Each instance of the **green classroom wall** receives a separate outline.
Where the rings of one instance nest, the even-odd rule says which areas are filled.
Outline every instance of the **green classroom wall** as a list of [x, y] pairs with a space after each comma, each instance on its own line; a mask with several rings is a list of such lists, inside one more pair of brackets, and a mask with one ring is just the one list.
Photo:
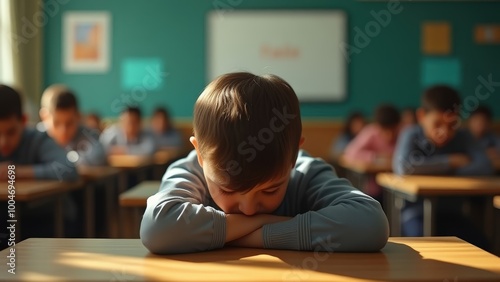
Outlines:
[[[53, 10], [44, 31], [44, 78], [45, 86], [55, 83], [65, 83], [77, 92], [83, 112], [96, 111], [105, 117], [117, 117], [123, 96], [130, 96], [131, 92], [121, 91], [121, 61], [128, 58], [157, 57], [163, 60], [165, 70], [168, 74], [160, 91], [149, 91], [140, 105], [146, 115], [157, 105], [167, 105], [175, 118], [191, 119], [194, 102], [206, 84], [205, 27], [205, 16], [208, 11], [222, 7], [239, 9], [341, 9], [347, 13], [349, 44], [353, 45], [356, 27], [364, 30], [367, 23], [374, 20], [371, 11], [379, 11], [386, 8], [389, 2], [365, 2], [349, 0], [222, 0], [210, 1], [188, 0], [106, 0], [45, 0], [45, 10]], [[303, 117], [311, 119], [339, 119], [355, 109], [371, 115], [375, 106], [380, 103], [389, 102], [401, 107], [418, 106], [420, 93], [423, 89], [420, 80], [421, 61], [428, 56], [422, 54], [420, 46], [421, 25], [423, 21], [449, 21], [452, 27], [452, 54], [443, 57], [458, 58], [462, 65], [462, 82], [459, 89], [463, 97], [474, 96], [476, 87], [480, 84], [478, 77], [491, 75], [494, 81], [500, 81], [500, 45], [479, 45], [474, 42], [473, 31], [477, 23], [500, 23], [500, 3], [448, 2], [431, 3], [430, 2], [400, 2], [403, 10], [398, 14], [392, 15], [391, 22], [357, 54], [352, 54], [348, 66], [348, 92], [345, 101], [337, 103], [303, 103], [301, 107]], [[112, 15], [111, 64], [110, 71], [104, 74], [69, 74], [62, 71], [62, 16], [65, 11], [90, 11], [95, 10], [109, 11]], [[493, 108], [496, 117], [500, 118], [500, 82], [484, 102]]]

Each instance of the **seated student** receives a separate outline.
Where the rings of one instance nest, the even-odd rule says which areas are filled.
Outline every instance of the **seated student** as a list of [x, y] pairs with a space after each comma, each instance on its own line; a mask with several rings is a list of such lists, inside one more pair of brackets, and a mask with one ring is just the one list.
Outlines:
[[108, 154], [144, 155], [145, 156], [153, 155], [156, 150], [154, 139], [151, 135], [142, 130], [141, 119], [141, 112], [139, 108], [135, 107], [128, 107], [121, 113], [119, 125], [115, 125], [108, 128], [101, 134], [100, 139], [101, 143], [103, 144]]
[[[437, 85], [426, 90], [422, 97], [422, 105], [417, 111], [418, 124], [403, 131], [399, 138], [393, 160], [393, 169], [395, 173], [402, 175], [424, 174], [431, 175], [459, 175], [463, 176], [480, 175], [490, 175], [494, 172], [492, 166], [484, 150], [467, 130], [458, 128], [459, 122], [459, 117], [458, 113], [461, 102], [459, 95], [454, 89], [441, 85]], [[468, 227], [467, 220], [461, 216], [461, 201], [454, 202], [450, 199], [441, 199], [437, 213], [437, 233], [452, 233], [478, 245], [485, 246], [480, 234], [462, 234], [462, 230], [475, 230]], [[423, 213], [422, 202], [412, 203], [407, 202], [401, 216], [403, 222], [402, 227], [403, 234], [407, 236], [423, 236]]]
[[6, 179], [7, 164], [15, 164], [15, 169], [16, 179], [48, 179], [64, 181], [73, 181], [78, 179], [78, 174], [74, 163], [68, 160], [66, 151], [55, 143], [55, 141], [46, 134], [33, 129], [26, 128], [27, 117], [23, 114], [22, 107], [21, 97], [19, 93], [13, 89], [5, 85], [0, 85], [0, 179]]
[[475, 111], [471, 113], [468, 123], [468, 127], [473, 136], [486, 151], [488, 155], [491, 159], [500, 158], [500, 138], [494, 134], [492, 127], [493, 125], [493, 114], [489, 108], [485, 106], [479, 106]]
[[80, 121], [80, 116], [77, 99], [70, 89], [63, 85], [52, 85], [45, 90], [42, 96], [41, 101], [40, 117], [42, 122], [36, 127], [42, 131], [47, 131], [47, 134], [55, 140], [58, 144], [69, 152], [74, 152], [78, 155], [74, 155], [77, 165], [84, 165], [101, 166], [106, 164], [106, 154], [102, 146], [99, 141], [99, 136], [97, 132], [82, 125]]
[[414, 125], [417, 123], [415, 110], [413, 108], [409, 107], [404, 109], [401, 111], [401, 128], [403, 129]]
[[345, 158], [349, 160], [369, 162], [374, 162], [378, 161], [383, 162], [387, 162], [391, 161], [399, 130], [400, 120], [400, 114], [398, 110], [391, 105], [382, 105], [376, 108], [374, 119], [374, 123], [366, 126], [360, 132], [349, 144], [346, 148], [344, 155]]
[[[399, 130], [400, 122], [400, 114], [398, 110], [391, 105], [382, 105], [376, 108], [374, 119], [374, 123], [369, 125], [362, 129], [360, 133], [348, 145], [343, 156], [346, 160], [351, 161], [371, 163], [385, 163], [389, 166], [391, 162]], [[382, 202], [382, 188], [376, 182], [374, 177], [370, 177], [366, 186], [366, 193], [378, 200]]]
[[357, 135], [364, 127], [366, 125], [366, 121], [362, 113], [358, 112], [352, 112], [348, 117], [343, 127], [342, 133], [335, 141], [332, 146], [331, 151], [332, 156], [337, 157], [343, 154], [346, 147]]
[[[67, 158], [67, 154], [65, 150], [56, 144], [54, 140], [45, 133], [26, 127], [27, 117], [23, 114], [21, 96], [17, 91], [6, 85], [0, 85], [0, 181], [7, 181], [9, 167], [15, 166], [15, 180], [28, 179], [45, 180], [76, 181], [79, 177], [75, 164]], [[34, 207], [31, 213], [25, 212], [29, 217], [23, 217], [23, 234], [41, 237], [51, 236], [49, 223], [41, 221], [46, 219], [52, 211], [45, 206]], [[74, 204], [70, 198], [65, 197], [63, 202], [65, 219], [73, 222], [77, 212]], [[6, 218], [1, 213], [0, 220], [6, 223]], [[0, 202], [0, 208], [6, 208], [6, 204]], [[5, 241], [0, 239], [0, 250]]]
[[178, 148], [182, 146], [182, 140], [181, 135], [173, 126], [171, 122], [170, 116], [168, 112], [165, 108], [157, 108], [154, 112], [152, 117], [151, 124], [151, 134], [154, 136], [156, 145], [159, 149], [163, 148], [172, 147], [176, 147]]
[[100, 116], [96, 113], [90, 113], [85, 116], [84, 125], [89, 128], [94, 130], [100, 134], [103, 130], [103, 127]]
[[351, 186], [347, 180], [338, 178], [330, 166], [320, 159], [313, 158], [299, 149], [303, 141], [299, 104], [296, 94], [288, 83], [274, 75], [259, 76], [244, 72], [222, 75], [208, 85], [195, 104], [193, 126], [195, 135], [189, 139], [195, 148], [187, 157], [172, 164], [164, 176], [159, 192], [148, 199], [140, 230], [142, 242], [151, 252], [160, 254], [196, 252], [220, 248], [226, 245], [248, 247], [315, 251], [364, 252], [378, 251], [386, 244], [388, 237], [388, 221], [379, 203]]

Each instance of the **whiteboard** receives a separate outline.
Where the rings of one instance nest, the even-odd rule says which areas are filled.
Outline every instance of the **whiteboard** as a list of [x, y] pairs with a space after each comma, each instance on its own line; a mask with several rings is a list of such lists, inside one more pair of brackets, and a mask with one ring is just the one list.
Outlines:
[[347, 21], [345, 13], [337, 10], [323, 11], [292, 11], [282, 10], [272, 11], [268, 10], [262, 11], [226, 11], [210, 11], [207, 16], [207, 79], [210, 81], [221, 74], [238, 71], [248, 71], [259, 75], [268, 73], [279, 75], [291, 84], [301, 101], [341, 101], [346, 97], [347, 72], [343, 46], [346, 42], [346, 27]]

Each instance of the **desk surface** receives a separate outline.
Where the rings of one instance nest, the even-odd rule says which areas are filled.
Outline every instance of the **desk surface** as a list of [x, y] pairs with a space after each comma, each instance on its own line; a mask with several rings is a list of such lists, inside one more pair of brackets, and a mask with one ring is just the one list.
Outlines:
[[108, 161], [109, 165], [115, 168], [125, 169], [138, 168], [143, 167], [154, 164], [154, 158], [152, 157], [146, 156], [124, 155], [111, 155], [109, 156], [108, 157]]
[[[51, 180], [16, 180], [14, 185], [15, 189], [15, 201], [28, 201], [60, 193], [62, 193], [77, 189], [82, 187], [83, 183], [81, 181], [75, 182], [63, 182]], [[4, 201], [8, 200], [8, 190], [6, 184], [5, 189], [0, 189], [0, 200]]]
[[158, 192], [161, 182], [162, 181], [145, 181], [123, 193], [119, 195], [120, 206], [125, 207], [146, 207], [147, 198], [148, 198]]
[[[497, 257], [454, 237], [428, 237], [424, 238], [392, 238], [383, 250], [377, 253], [322, 253], [240, 248], [228, 248], [203, 253], [163, 256], [151, 255], [141, 244], [140, 239], [29, 239], [17, 245], [16, 253], [16, 275], [8, 273], [6, 263], [0, 264], [0, 281], [202, 281], [441, 281], [500, 281], [500, 258]], [[7, 249], [0, 252], [0, 256], [5, 261], [8, 254]]]
[[81, 177], [86, 181], [94, 181], [118, 175], [120, 171], [119, 169], [113, 167], [101, 166], [97, 167], [83, 166], [78, 166], [78, 171]]
[[171, 161], [180, 156], [180, 150], [177, 148], [160, 148], [154, 155], [154, 163], [158, 165], [163, 165], [167, 164]]
[[444, 176], [425, 176], [421, 175], [401, 176], [390, 173], [382, 173], [377, 175], [376, 179], [378, 184], [386, 188], [411, 195], [430, 196], [461, 195], [500, 195], [500, 177], [466, 177]]
[[386, 162], [378, 163], [377, 162], [371, 163], [359, 161], [347, 160], [344, 157], [340, 157], [337, 161], [338, 165], [342, 167], [356, 172], [362, 174], [374, 174], [384, 172], [388, 172], [392, 171], [392, 166], [390, 162]]

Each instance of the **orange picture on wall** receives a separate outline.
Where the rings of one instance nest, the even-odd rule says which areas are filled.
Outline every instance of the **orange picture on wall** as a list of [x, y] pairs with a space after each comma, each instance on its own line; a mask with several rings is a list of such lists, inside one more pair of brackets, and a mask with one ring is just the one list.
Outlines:
[[109, 40], [111, 16], [109, 12], [66, 12], [64, 15], [63, 28], [64, 36], [63, 45], [64, 55], [63, 59], [64, 63], [63, 68], [65, 72], [72, 73], [91, 73], [108, 72], [110, 63], [109, 60], [110, 38]]
[[74, 26], [76, 38], [75, 39], [73, 49], [74, 47], [73, 55], [75, 60], [96, 60], [100, 57], [99, 50], [100, 42], [102, 39], [102, 28], [99, 24], [85, 23], [81, 23]]

